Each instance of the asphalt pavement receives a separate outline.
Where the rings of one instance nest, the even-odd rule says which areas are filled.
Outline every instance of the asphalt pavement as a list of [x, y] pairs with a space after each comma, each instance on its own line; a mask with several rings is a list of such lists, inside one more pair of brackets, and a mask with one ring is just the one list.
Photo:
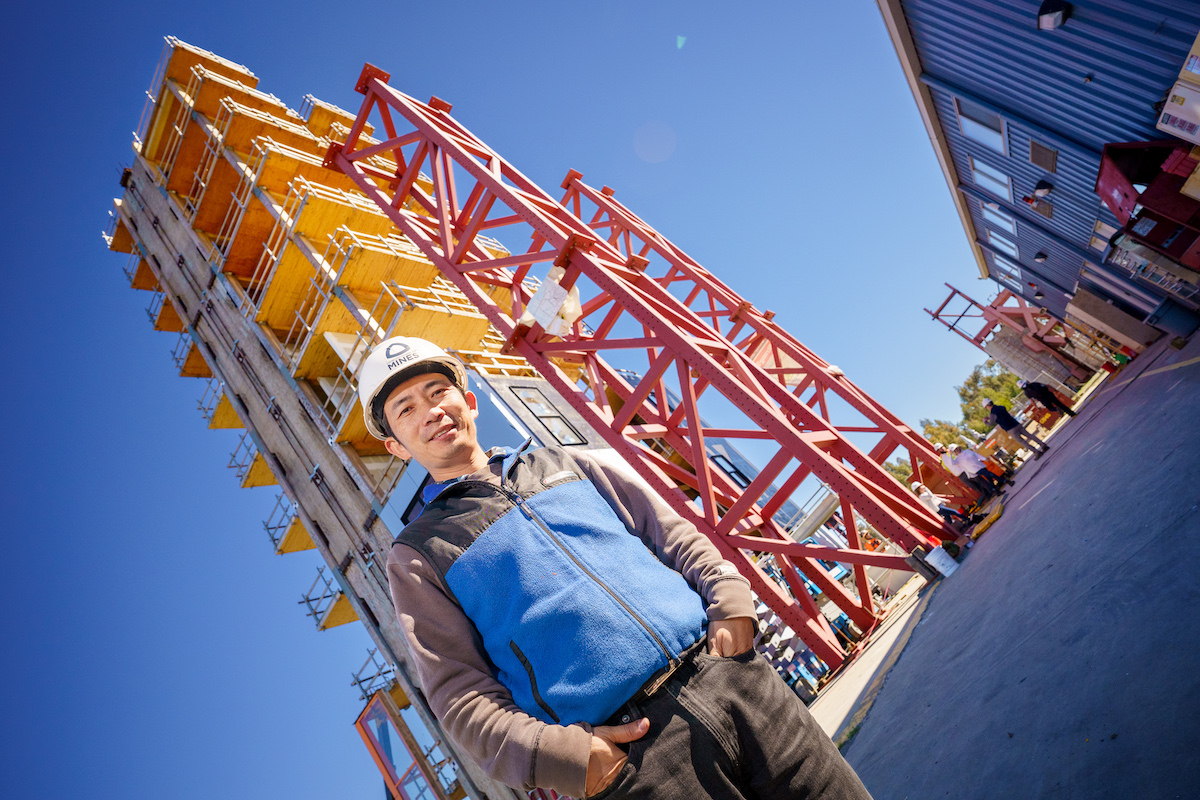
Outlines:
[[1023, 467], [1006, 496], [1004, 513], [962, 558], [960, 570], [925, 589], [907, 627], [859, 684], [846, 682], [840, 703], [858, 711], [838, 712], [844, 754], [877, 800], [1072, 798], [1084, 800], [1200, 797], [1200, 417], [1200, 333], [1180, 351], [1160, 340], [1086, 398], [1077, 415], [1052, 433], [1048, 455]]

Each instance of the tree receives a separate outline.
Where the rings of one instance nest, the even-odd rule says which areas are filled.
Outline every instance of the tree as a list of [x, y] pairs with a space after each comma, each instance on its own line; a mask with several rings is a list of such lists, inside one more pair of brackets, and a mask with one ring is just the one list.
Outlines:
[[989, 359], [982, 364], [976, 366], [963, 384], [957, 388], [963, 414], [963, 426], [980, 433], [985, 433], [991, 428], [984, 422], [988, 414], [982, 401], [986, 398], [1011, 408], [1013, 400], [1022, 390], [1017, 385], [1018, 377], [994, 359]]
[[935, 420], [921, 419], [920, 423], [924, 437], [931, 442], [948, 445], [952, 443], [961, 443], [964, 436], [970, 441], [971, 436], [966, 436], [966, 429], [962, 424], [943, 420]]
[[906, 486], [909, 484], [912, 474], [912, 470], [911, 463], [901, 457], [898, 457], [892, 461], [884, 463], [883, 467], [898, 480]]

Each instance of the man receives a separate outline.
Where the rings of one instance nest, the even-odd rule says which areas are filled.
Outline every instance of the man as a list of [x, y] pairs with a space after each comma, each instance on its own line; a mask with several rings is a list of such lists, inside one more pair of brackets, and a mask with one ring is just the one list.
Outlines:
[[911, 490], [917, 495], [920, 502], [951, 524], [968, 524], [972, 521], [968, 516], [941, 501], [929, 488], [919, 481], [914, 481], [910, 483]]
[[1071, 407], [1061, 401], [1049, 386], [1039, 382], [1019, 380], [1016, 384], [1022, 388], [1028, 398], [1039, 403], [1051, 412], [1058, 411], [1073, 417], [1077, 414]]
[[476, 433], [477, 400], [467, 389], [463, 365], [427, 340], [399, 337], [378, 344], [364, 362], [358, 388], [366, 425], [395, 457], [415, 459], [436, 482], [424, 490], [425, 508], [394, 542], [387, 567], [393, 600], [430, 706], [449, 735], [489, 775], [515, 788], [547, 788], [576, 797], [723, 798], [762, 797], [870, 798], [864, 787], [791, 690], [754, 650], [754, 603], [748, 584], [705, 537], [623, 470], [582, 452], [557, 448], [482, 451]]
[[1033, 452], [1035, 460], [1045, 453], [1049, 448], [1042, 440], [1027, 431], [1019, 421], [1011, 415], [1006, 407], [997, 403], [990, 399], [984, 399], [984, 405], [989, 413], [986, 423], [992, 425], [997, 425]]
[[950, 444], [949, 453], [955, 464], [959, 466], [964, 470], [963, 474], [970, 478], [978, 486], [984, 487], [984, 494], [991, 495], [999, 493], [1003, 487], [1003, 480], [988, 469], [985, 459], [972, 449], [965, 449], [957, 444]]
[[988, 494], [987, 487], [982, 481], [978, 480], [967, 474], [965, 464], [959, 463], [951, 452], [942, 443], [935, 443], [932, 448], [939, 454], [944, 468], [952, 475], [974, 490], [982, 497]]

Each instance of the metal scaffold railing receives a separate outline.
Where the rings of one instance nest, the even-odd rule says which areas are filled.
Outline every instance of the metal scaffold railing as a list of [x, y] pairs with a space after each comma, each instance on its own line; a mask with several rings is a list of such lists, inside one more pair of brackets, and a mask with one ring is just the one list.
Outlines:
[[[702, 529], [751, 582], [758, 595], [829, 665], [841, 664], [848, 653], [807, 586], [838, 607], [861, 630], [873, 626], [879, 614], [869, 590], [857, 591], [832, 576], [821, 560], [851, 564], [857, 587], [868, 587], [867, 566], [911, 570], [903, 556], [863, 548], [854, 524], [846, 525], [848, 547], [796, 543], [772, 517], [793, 493], [821, 482], [835, 492], [843, 520], [862, 519], [906, 553], [956, 535], [881, 466], [893, 453], [936, 469], [938, 458], [927, 441], [775, 323], [613, 198], [612, 190], [589, 188], [575, 171], [568, 174], [560, 201], [551, 197], [451, 117], [445, 101], [419, 102], [387, 86], [388, 75], [367, 65], [356, 88], [367, 96], [344, 144], [332, 144], [325, 162], [343, 171], [489, 321], [506, 341], [505, 350], [531, 363], [677, 511]], [[709, 461], [704, 442], [711, 437], [742, 441], [764, 453], [765, 468], [743, 488]], [[509, 255], [482, 240], [483, 232], [508, 244], [526, 241], [525, 251]], [[361, 134], [370, 116], [384, 134], [378, 143], [364, 142]], [[722, 408], [719, 427], [701, 420], [701, 406]], [[779, 570], [770, 575], [760, 564], [770, 554]], [[394, 171], [379, 168], [383, 154], [396, 164]], [[542, 280], [536, 293], [525, 280], [533, 276]]]

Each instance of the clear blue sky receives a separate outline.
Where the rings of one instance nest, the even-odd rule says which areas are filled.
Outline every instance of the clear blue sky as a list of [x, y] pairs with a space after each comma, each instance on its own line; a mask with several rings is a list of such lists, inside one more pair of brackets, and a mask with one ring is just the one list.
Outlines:
[[353, 84], [365, 60], [392, 72], [392, 85], [423, 100], [434, 93], [454, 104], [454, 115], [540, 185], [554, 191], [569, 168], [617, 189], [619, 198], [819, 353], [906, 419], [959, 416], [953, 388], [983, 356], [921, 312], [942, 300], [946, 280], [986, 299], [960, 225], [876, 7], [872, 2], [260, 3], [22, 3], [9, 10], [1, 37], [5, 74], [3, 142], [4, 265], [9, 282], [3, 316], [5, 456], [3, 550], [9, 588], [0, 626], [0, 787], [12, 798], [379, 798], [382, 782], [351, 724], [361, 707], [348, 679], [364, 658], [368, 639], [357, 625], [318, 633], [296, 602], [316, 574], [314, 554], [274, 557], [260, 525], [273, 502], [273, 489], [241, 490], [226, 467], [236, 436], [206, 430], [195, 408], [202, 382], [177, 378], [168, 355], [175, 337], [152, 331], [143, 311], [150, 295], [128, 289], [121, 271], [125, 258], [104, 251], [100, 235], [166, 33], [250, 66], [266, 89], [298, 108], [304, 93], [357, 109]]

